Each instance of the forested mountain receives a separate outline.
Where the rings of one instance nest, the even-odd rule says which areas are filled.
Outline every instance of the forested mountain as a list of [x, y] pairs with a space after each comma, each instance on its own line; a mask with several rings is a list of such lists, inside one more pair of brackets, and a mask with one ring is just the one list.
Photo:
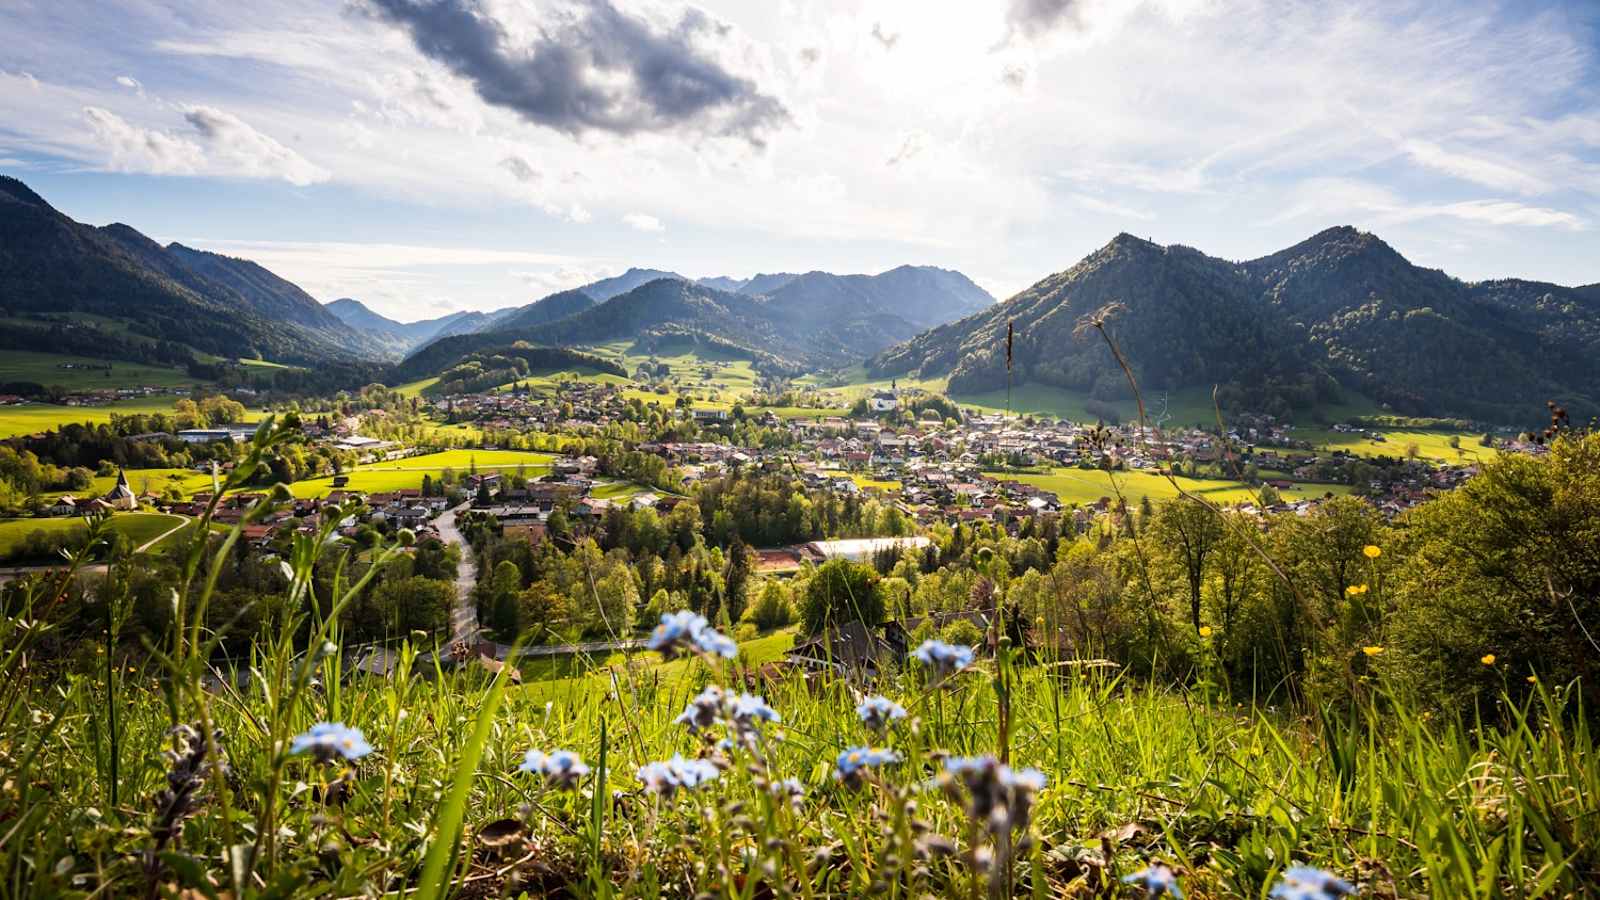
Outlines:
[[1226, 394], [1256, 408], [1283, 410], [1341, 396], [1341, 388], [1357, 390], [1406, 414], [1464, 416], [1503, 421], [1525, 421], [1553, 397], [1578, 411], [1600, 409], [1600, 300], [1593, 291], [1515, 280], [1469, 284], [1412, 264], [1374, 235], [1345, 227], [1330, 229], [1284, 251], [1244, 263], [1218, 259], [1187, 247], [1158, 245], [1123, 234], [1064, 273], [1057, 273], [986, 311], [934, 329], [872, 357], [867, 367], [874, 376], [949, 376], [952, 392], [982, 391], [1005, 387], [1005, 327], [1015, 324], [1014, 383], [1032, 382], [1085, 391], [1098, 400], [1126, 397], [1125, 378], [1099, 336], [1073, 334], [1080, 319], [1113, 302], [1122, 306], [1109, 325], [1146, 389], [1222, 385]]
[[577, 288], [596, 302], [604, 302], [614, 297], [628, 292], [649, 282], [664, 278], [687, 280], [684, 276], [672, 272], [645, 268], [630, 268], [621, 275], [604, 279]]
[[115, 224], [99, 228], [76, 222], [54, 209], [19, 180], [0, 176], [0, 307], [9, 315], [40, 321], [37, 349], [51, 350], [50, 335], [59, 331], [43, 318], [77, 313], [76, 327], [101, 327], [80, 317], [86, 314], [101, 318], [106, 332], [121, 341], [138, 340], [178, 344], [222, 357], [259, 357], [278, 361], [309, 364], [377, 358], [384, 349], [335, 317], [298, 288], [255, 264], [176, 245], [163, 247], [127, 225]]
[[575, 289], [551, 295], [533, 303], [515, 310], [494, 324], [494, 330], [511, 330], [529, 328], [562, 319], [589, 309], [596, 305], [596, 300], [583, 289]]

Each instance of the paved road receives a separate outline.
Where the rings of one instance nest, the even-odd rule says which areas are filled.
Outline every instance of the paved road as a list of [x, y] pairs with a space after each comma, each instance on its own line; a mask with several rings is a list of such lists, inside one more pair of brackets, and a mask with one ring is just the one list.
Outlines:
[[471, 503], [464, 503], [457, 507], [446, 511], [433, 521], [442, 541], [456, 545], [460, 550], [461, 562], [455, 584], [457, 597], [451, 615], [452, 634], [451, 643], [462, 642], [474, 645], [478, 639], [479, 627], [472, 593], [477, 581], [477, 571], [471, 549], [457, 528], [456, 519], [459, 512], [469, 507]]

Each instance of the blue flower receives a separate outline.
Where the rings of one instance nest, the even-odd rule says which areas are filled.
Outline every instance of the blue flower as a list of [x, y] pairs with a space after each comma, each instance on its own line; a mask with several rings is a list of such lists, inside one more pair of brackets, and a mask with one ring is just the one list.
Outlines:
[[1146, 897], [1170, 896], [1178, 900], [1182, 900], [1183, 895], [1172, 870], [1164, 864], [1153, 863], [1145, 869], [1122, 878], [1123, 883], [1140, 885], [1143, 889]]
[[951, 792], [956, 792], [956, 781], [966, 790], [968, 814], [984, 823], [991, 832], [997, 834], [1029, 827], [1036, 794], [1044, 788], [1046, 780], [1042, 772], [1033, 768], [1014, 770], [991, 755], [974, 757], [948, 757], [944, 763], [945, 773], [940, 780]]
[[1298, 865], [1289, 867], [1284, 873], [1283, 881], [1273, 888], [1268, 896], [1282, 900], [1325, 900], [1355, 894], [1355, 888], [1348, 882], [1330, 873], [1310, 866]]
[[689, 702], [683, 713], [674, 721], [686, 725], [691, 733], [695, 733], [712, 725], [718, 718], [722, 712], [725, 696], [721, 688], [715, 685], [710, 685]]
[[768, 705], [761, 697], [745, 693], [733, 699], [731, 704], [730, 717], [734, 724], [742, 730], [754, 728], [762, 722], [771, 722], [776, 723], [781, 721], [779, 714]]
[[589, 769], [577, 754], [570, 751], [560, 750], [548, 754], [537, 750], [528, 750], [518, 770], [526, 773], [542, 775], [550, 785], [559, 789], [574, 789], [578, 782], [589, 773]]
[[720, 771], [712, 762], [701, 759], [685, 759], [679, 754], [675, 754], [670, 760], [649, 763], [638, 770], [637, 777], [646, 791], [670, 798], [679, 788], [692, 790], [719, 777]]
[[836, 762], [835, 778], [852, 787], [858, 785], [865, 770], [900, 762], [902, 758], [898, 752], [885, 748], [873, 748], [866, 745], [845, 749], [838, 756]]
[[707, 626], [695, 636], [695, 647], [699, 653], [709, 656], [719, 656], [730, 659], [737, 657], [737, 646], [734, 640]]
[[881, 695], [872, 695], [864, 699], [855, 709], [866, 728], [875, 732], [882, 732], [891, 721], [903, 719], [907, 716], [907, 711], [899, 704]]
[[662, 615], [660, 623], [654, 630], [647, 644], [649, 649], [669, 654], [692, 643], [694, 634], [710, 625], [704, 617], [687, 610], [676, 612]]
[[306, 732], [295, 737], [291, 742], [290, 754], [311, 753], [319, 762], [331, 762], [338, 756], [351, 761], [359, 759], [372, 751], [372, 746], [368, 743], [360, 729], [348, 727], [342, 723], [321, 722], [314, 725]]
[[772, 782], [768, 786], [768, 792], [777, 798], [787, 798], [793, 800], [798, 800], [804, 796], [805, 792], [804, 786], [798, 779], [791, 777]]
[[974, 659], [974, 650], [971, 646], [954, 645], [936, 640], [931, 639], [924, 641], [912, 654], [920, 662], [935, 670], [936, 674], [942, 678], [963, 670], [972, 664]]
[[690, 651], [712, 656], [731, 658], [737, 656], [737, 647], [734, 641], [713, 629], [705, 617], [687, 610], [662, 615], [660, 624], [655, 628], [647, 644], [648, 649], [659, 651], [666, 657], [670, 658], [681, 652]]

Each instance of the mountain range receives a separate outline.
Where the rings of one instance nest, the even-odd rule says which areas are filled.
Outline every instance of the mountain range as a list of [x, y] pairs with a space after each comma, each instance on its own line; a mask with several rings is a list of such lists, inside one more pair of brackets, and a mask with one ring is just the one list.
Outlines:
[[1600, 285], [1569, 287], [1522, 279], [1468, 282], [1413, 264], [1373, 234], [1339, 226], [1257, 260], [1231, 261], [1122, 234], [1078, 263], [999, 303], [958, 271], [906, 265], [875, 275], [838, 275], [820, 271], [690, 279], [668, 270], [638, 268], [521, 306], [401, 324], [348, 297], [325, 305], [259, 264], [174, 243], [162, 245], [125, 224], [87, 226], [60, 213], [18, 179], [0, 178], [0, 348], [53, 351], [206, 368], [247, 357], [301, 365], [301, 384], [435, 375], [469, 356], [518, 344], [571, 348], [626, 340], [643, 353], [698, 344], [744, 355], [771, 371], [791, 373], [861, 363], [873, 377], [946, 377], [952, 394], [997, 390], [1007, 385], [1006, 330], [1015, 327], [1010, 380], [1082, 391], [1092, 400], [1120, 400], [1129, 394], [1122, 370], [1096, 332], [1078, 326], [1100, 309], [1112, 309], [1106, 324], [1145, 389], [1219, 388], [1235, 408], [1278, 412], [1359, 394], [1400, 413], [1527, 423], [1552, 398], [1581, 419], [1600, 411]]
[[81, 224], [60, 213], [20, 181], [0, 175], [0, 308], [19, 320], [12, 325], [20, 332], [33, 332], [32, 321], [45, 331], [49, 318], [71, 313], [79, 326], [91, 315], [115, 332], [129, 331], [147, 341], [179, 343], [205, 353], [229, 357], [257, 357], [285, 362], [362, 359], [378, 352], [364, 334], [350, 327], [298, 287], [255, 263], [174, 244], [164, 246], [121, 223], [97, 227]]
[[1278, 253], [1242, 262], [1219, 259], [1185, 246], [1163, 246], [1123, 234], [1066, 271], [1052, 275], [998, 305], [931, 330], [873, 356], [866, 366], [873, 377], [946, 377], [954, 394], [1006, 387], [1006, 331], [1015, 328], [1011, 380], [1081, 390], [1100, 400], [1125, 399], [1130, 393], [1124, 374], [1099, 334], [1078, 324], [1114, 303], [1107, 327], [1146, 390], [1220, 386], [1244, 407], [1282, 410], [1359, 393], [1401, 414], [1461, 416], [1496, 421], [1537, 420], [1547, 399], [1556, 399], [1576, 414], [1600, 409], [1600, 285], [1576, 288], [1516, 279], [1468, 283], [1413, 264], [1373, 234], [1336, 226]]
[[836, 275], [824, 272], [694, 280], [662, 270], [631, 269], [618, 276], [550, 296], [499, 316], [480, 330], [437, 338], [414, 352], [401, 367], [406, 374], [416, 374], [492, 346], [517, 342], [569, 346], [632, 340], [644, 347], [690, 343], [710, 344], [745, 355], [775, 369], [795, 371], [851, 363], [936, 325], [993, 305], [994, 298], [959, 272], [924, 266], [902, 266], [877, 275]]

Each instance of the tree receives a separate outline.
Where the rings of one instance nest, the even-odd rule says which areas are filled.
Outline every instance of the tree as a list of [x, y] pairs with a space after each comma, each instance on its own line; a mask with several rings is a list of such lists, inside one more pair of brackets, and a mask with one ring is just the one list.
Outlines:
[[[1600, 635], [1600, 433], [1556, 439], [1543, 459], [1510, 453], [1487, 460], [1477, 476], [1413, 511], [1402, 534], [1405, 564], [1392, 567], [1390, 577], [1396, 610], [1389, 637], [1397, 652], [1389, 661], [1418, 685], [1468, 706], [1471, 694], [1509, 692], [1515, 697], [1535, 689], [1523, 677], [1531, 673], [1547, 684], [1578, 682], [1589, 710], [1600, 702], [1600, 677], [1591, 640]], [[1488, 667], [1479, 660], [1493, 653], [1500, 665]]]
[[869, 625], [877, 625], [883, 620], [884, 606], [880, 588], [880, 575], [870, 566], [843, 559], [833, 559], [819, 566], [808, 582], [801, 612], [802, 628], [807, 634], [816, 634], [828, 626], [860, 621]]
[[441, 632], [448, 626], [451, 607], [455, 597], [454, 585], [450, 582], [412, 575], [408, 578], [386, 581], [374, 592], [373, 605], [389, 633], [400, 634], [415, 630], [427, 632]]
[[793, 612], [787, 589], [777, 579], [768, 579], [763, 587], [759, 597], [748, 613], [747, 619], [763, 632], [786, 626], [792, 621]]
[[1198, 500], [1180, 496], [1163, 505], [1155, 519], [1155, 533], [1167, 553], [1183, 571], [1189, 590], [1189, 604], [1192, 627], [1198, 632], [1202, 626], [1202, 592], [1205, 582], [1207, 560], [1222, 537], [1221, 523], [1216, 512]]

